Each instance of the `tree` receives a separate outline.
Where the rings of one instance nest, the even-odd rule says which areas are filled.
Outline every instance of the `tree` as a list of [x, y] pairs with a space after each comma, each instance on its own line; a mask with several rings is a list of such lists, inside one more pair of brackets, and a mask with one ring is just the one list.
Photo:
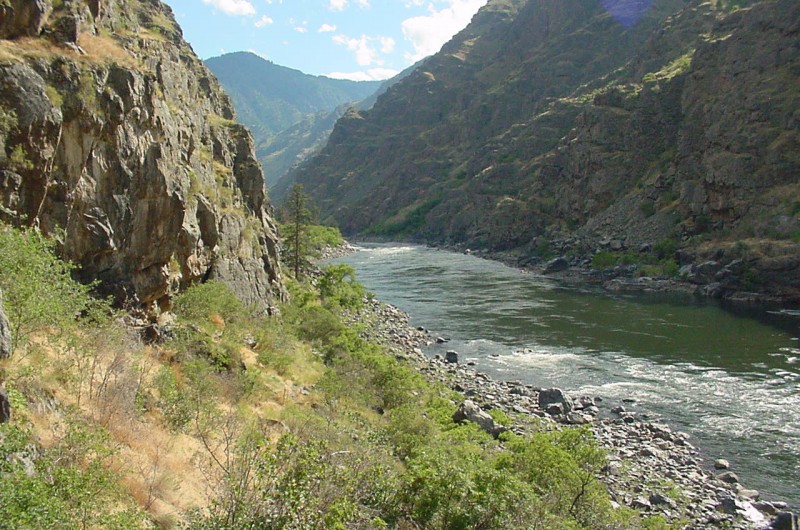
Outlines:
[[302, 185], [298, 183], [293, 186], [291, 190], [285, 206], [288, 232], [287, 237], [287, 247], [289, 263], [293, 270], [295, 278], [299, 280], [303, 271], [307, 266], [311, 252], [309, 227], [313, 216], [308, 206], [309, 198]]

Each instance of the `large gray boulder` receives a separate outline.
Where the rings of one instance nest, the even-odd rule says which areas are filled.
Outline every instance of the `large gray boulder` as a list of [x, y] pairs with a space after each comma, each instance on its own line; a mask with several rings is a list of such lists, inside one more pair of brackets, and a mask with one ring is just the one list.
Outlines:
[[453, 422], [460, 423], [466, 421], [478, 424], [479, 428], [495, 437], [508, 429], [499, 424], [487, 413], [480, 408], [477, 404], [470, 400], [464, 400], [459, 406], [453, 417]]
[[566, 414], [573, 410], [574, 407], [572, 399], [559, 388], [550, 388], [539, 391], [538, 402], [540, 409], [547, 411], [553, 411], [562, 414]]
[[0, 359], [10, 358], [12, 351], [12, 341], [10, 324], [4, 311], [2, 290], [0, 290]]

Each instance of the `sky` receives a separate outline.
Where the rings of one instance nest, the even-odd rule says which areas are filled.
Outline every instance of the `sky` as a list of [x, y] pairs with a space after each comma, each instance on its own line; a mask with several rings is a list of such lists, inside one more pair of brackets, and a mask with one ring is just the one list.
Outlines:
[[164, 0], [173, 10], [187, 40], [202, 59], [238, 51], [250, 51], [279, 65], [297, 69], [309, 74], [356, 80], [377, 80], [388, 79], [419, 60], [438, 51], [451, 37], [466, 26], [477, 11], [488, 0]]

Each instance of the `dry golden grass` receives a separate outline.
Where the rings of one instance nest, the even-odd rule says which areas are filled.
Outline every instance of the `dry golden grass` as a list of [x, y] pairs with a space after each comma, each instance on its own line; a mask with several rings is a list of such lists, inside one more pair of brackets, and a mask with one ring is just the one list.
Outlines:
[[85, 59], [87, 59], [91, 62], [101, 62], [123, 66], [134, 69], [139, 69], [143, 66], [131, 53], [121, 46], [117, 40], [110, 36], [94, 35], [87, 33], [82, 33], [78, 39], [78, 44], [86, 53]]

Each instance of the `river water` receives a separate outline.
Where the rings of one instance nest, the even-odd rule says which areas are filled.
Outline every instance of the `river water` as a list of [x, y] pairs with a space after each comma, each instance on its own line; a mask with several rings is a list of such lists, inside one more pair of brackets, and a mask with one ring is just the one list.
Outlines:
[[687, 295], [624, 295], [568, 286], [488, 260], [424, 247], [386, 244], [366, 246], [358, 252], [334, 261], [352, 264], [360, 281], [380, 299], [409, 312], [413, 325], [426, 327], [432, 335], [450, 338], [449, 344], [428, 346], [426, 353], [432, 356], [453, 348], [463, 359], [476, 361], [477, 369], [499, 379], [515, 380], [541, 387], [559, 386], [574, 393], [602, 397], [607, 408], [624, 402], [625, 409], [666, 421], [673, 429], [687, 432], [710, 465], [717, 458], [727, 458], [745, 486], [762, 492], [762, 498], [787, 501], [795, 510], [800, 506], [800, 312], [729, 308]]

